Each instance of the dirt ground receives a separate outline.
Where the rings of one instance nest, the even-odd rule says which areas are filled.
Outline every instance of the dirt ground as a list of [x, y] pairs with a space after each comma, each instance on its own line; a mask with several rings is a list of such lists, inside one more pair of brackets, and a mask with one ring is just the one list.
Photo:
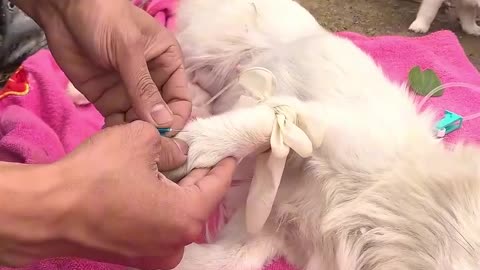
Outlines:
[[[409, 24], [415, 19], [416, 13], [419, 7], [419, 3], [407, 0], [298, 0], [303, 6], [310, 10], [320, 23], [325, 27], [333, 31], [352, 31], [375, 36], [376, 35], [395, 34], [407, 36], [416, 35], [408, 31]], [[454, 31], [457, 35], [467, 54], [476, 67], [480, 70], [480, 37], [475, 37], [464, 34], [461, 30], [460, 25], [449, 16], [445, 12], [441, 11], [432, 25], [430, 31], [434, 31], [442, 29], [446, 29]]]

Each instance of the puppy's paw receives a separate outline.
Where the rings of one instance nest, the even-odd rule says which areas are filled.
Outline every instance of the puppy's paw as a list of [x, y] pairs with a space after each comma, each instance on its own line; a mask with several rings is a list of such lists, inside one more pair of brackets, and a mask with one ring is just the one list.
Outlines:
[[186, 142], [189, 147], [187, 157], [187, 162], [182, 166], [174, 170], [162, 173], [170, 180], [177, 182], [180, 180], [193, 170], [199, 168], [210, 168], [214, 166], [223, 159], [227, 157], [229, 151], [228, 146], [220, 141], [215, 141], [215, 137], [209, 135], [210, 131], [206, 131], [202, 132], [202, 129], [194, 123], [174, 137], [185, 142]]
[[469, 34], [470, 35], [476, 36], [480, 36], [480, 26], [476, 25], [477, 24], [472, 24], [467, 27], [465, 26], [462, 27], [465, 33]]
[[[189, 147], [186, 164], [183, 167], [163, 174], [172, 180], [177, 180], [185, 175], [194, 169], [201, 168], [211, 168], [224, 159], [228, 157], [232, 157], [240, 160], [246, 156], [257, 151], [263, 151], [268, 149], [273, 126], [276, 120], [274, 111], [271, 106], [262, 105], [251, 107], [243, 108], [207, 118], [201, 118], [191, 121], [182, 131], [177, 134], [176, 138], [185, 142]], [[287, 103], [278, 101], [281, 104], [290, 104]]]
[[417, 19], [410, 25], [409, 30], [414, 32], [417, 33], [424, 33], [428, 32], [428, 31], [430, 27], [427, 23], [422, 20]]

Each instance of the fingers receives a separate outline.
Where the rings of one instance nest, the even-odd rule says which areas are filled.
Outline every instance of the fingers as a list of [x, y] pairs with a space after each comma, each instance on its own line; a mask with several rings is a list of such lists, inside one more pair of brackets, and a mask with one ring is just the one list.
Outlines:
[[[117, 80], [117, 82], [107, 80], [112, 76], [108, 75], [103, 83], [107, 90], [93, 102], [95, 106], [102, 115], [106, 116], [107, 127], [113, 124], [117, 124], [129, 122], [140, 119], [135, 110], [132, 110], [129, 96], [123, 83]], [[163, 98], [169, 108], [173, 114], [173, 120], [170, 127], [175, 130], [181, 130], [185, 125], [191, 114], [192, 105], [190, 89], [186, 92], [181, 90], [177, 91], [170, 91], [171, 88], [167, 88], [163, 87], [168, 90], [161, 92]], [[161, 64], [159, 64], [159, 60], [154, 60], [148, 64], [153, 80], [156, 85], [160, 85], [168, 78], [164, 78]], [[177, 75], [172, 75], [171, 79], [177, 78]], [[88, 83], [83, 86], [88, 89], [93, 87], [87, 87]]]
[[159, 90], [152, 79], [143, 53], [144, 49], [136, 47], [128, 47], [125, 45], [119, 45], [124, 48], [119, 48], [119, 55], [117, 55], [119, 73], [126, 87], [127, 92], [137, 115], [143, 120], [151, 123], [159, 127], [169, 127], [173, 120], [172, 112], [170, 110], [163, 99]]
[[192, 172], [180, 182], [180, 186], [185, 189], [190, 205], [186, 206], [192, 209], [195, 209], [195, 213], [191, 213], [201, 220], [206, 220], [216, 208], [223, 198], [230, 186], [237, 162], [234, 158], [227, 158], [218, 163], [212, 170], [199, 169]]
[[[175, 129], [179, 129], [183, 128], [191, 113], [192, 104], [191, 102], [192, 98], [187, 85], [187, 80], [181, 59], [181, 53], [178, 46], [170, 46], [163, 52], [147, 64], [144, 56], [140, 54], [141, 50], [136, 53], [131, 53], [133, 60], [126, 61], [126, 53], [119, 61], [119, 68], [122, 79], [126, 87], [127, 96], [131, 101], [136, 113], [141, 119], [152, 123], [159, 127], [171, 127]], [[108, 103], [101, 105], [110, 99], [105, 96], [98, 100], [97, 106], [105, 109], [104, 115], [117, 108], [109, 108]], [[112, 98], [114, 99], [119, 98], [125, 100], [122, 96]], [[123, 67], [123, 62], [128, 62], [125, 67]], [[126, 107], [126, 102], [124, 102], [123, 107]], [[157, 87], [161, 87], [161, 92]], [[110, 104], [118, 104], [116, 103], [110, 102]]]
[[[122, 81], [119, 79], [117, 74], [108, 74], [102, 82], [103, 89], [105, 89], [102, 94], [95, 99], [91, 99], [91, 100], [95, 106], [102, 115], [107, 116], [111, 115], [115, 113], [122, 113], [126, 111], [131, 107], [131, 103], [129, 95]], [[81, 86], [87, 89], [93, 89], [98, 90], [98, 88], [91, 87], [88, 82]], [[112, 77], [116, 77], [116, 80], [112, 80], [108, 85], [106, 81]]]
[[117, 125], [126, 124], [125, 115], [124, 113], [114, 113], [116, 114], [112, 114], [105, 117], [105, 120], [104, 127], [111, 127]]
[[165, 137], [161, 137], [159, 150], [159, 157], [157, 162], [158, 170], [161, 171], [167, 171], [172, 170], [179, 167], [186, 162], [187, 158], [188, 149], [188, 145], [184, 142], [176, 139], [167, 138]]
[[114, 113], [106, 114], [104, 127], [107, 127], [134, 122], [134, 121], [139, 120], [140, 120], [133, 108], [129, 108], [127, 112]]
[[162, 85], [161, 90], [162, 96], [172, 112], [174, 117], [172, 129], [182, 129], [189, 118], [191, 114], [192, 104], [192, 94], [188, 86], [185, 71], [183, 67], [181, 50], [179, 46], [172, 45], [165, 50], [162, 54], [148, 63], [155, 81], [157, 85]]
[[149, 150], [150, 156], [146, 156], [146, 162], [150, 164], [155, 161], [157, 164], [159, 171], [168, 171], [179, 167], [186, 162], [188, 149], [188, 145], [184, 142], [177, 139], [164, 137], [160, 135], [157, 129], [152, 124], [142, 121], [134, 121], [134, 122], [124, 125], [131, 128], [130, 134], [127, 138], [127, 140], [134, 140], [141, 144], [137, 147], [142, 147]]
[[179, 185], [183, 187], [185, 187], [194, 186], [196, 182], [205, 177], [210, 171], [210, 169], [196, 169], [191, 172], [179, 182]]
[[227, 158], [221, 162], [208, 173], [206, 177], [200, 179], [195, 183], [198, 188], [200, 194], [202, 194], [204, 198], [204, 206], [205, 216], [208, 217], [212, 211], [216, 208], [223, 198], [230, 186], [237, 162], [234, 158]]

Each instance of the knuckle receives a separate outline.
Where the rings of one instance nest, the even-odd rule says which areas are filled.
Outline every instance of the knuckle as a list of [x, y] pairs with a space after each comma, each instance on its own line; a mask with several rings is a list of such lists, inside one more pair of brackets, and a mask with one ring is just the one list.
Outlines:
[[143, 132], [147, 125], [146, 122], [140, 120], [136, 120], [130, 123], [131, 130], [135, 133], [138, 134], [144, 133]]
[[183, 66], [183, 55], [181, 49], [178, 45], [172, 45], [168, 47], [165, 53], [165, 54], [169, 56], [172, 66], [179, 67]]
[[191, 220], [183, 225], [183, 233], [182, 237], [184, 243], [188, 244], [198, 241], [201, 236], [203, 229], [203, 223], [198, 220]]
[[117, 29], [117, 32], [119, 32], [118, 38], [115, 40], [117, 45], [118, 45], [122, 54], [129, 54], [133, 55], [137, 51], [142, 49], [144, 40], [143, 39], [141, 34], [137, 31], [122, 31], [121, 29]]
[[179, 47], [175, 45], [169, 45], [165, 50], [161, 51], [161, 55], [158, 57], [154, 59], [152, 59], [154, 64], [157, 69], [161, 69], [165, 71], [165, 73], [172, 74], [176, 70], [180, 68], [183, 68], [183, 56], [181, 51]]
[[144, 121], [139, 120], [135, 120], [129, 125], [131, 125], [132, 135], [136, 138], [146, 138], [147, 140], [151, 140], [159, 137], [159, 135], [157, 129], [152, 125]]
[[179, 248], [179, 249], [174, 251], [174, 254], [164, 261], [164, 263], [162, 266], [163, 269], [173, 269], [178, 266], [183, 258], [184, 250], [183, 248]]
[[156, 127], [149, 123], [145, 122], [143, 122], [144, 124], [144, 129], [143, 131], [145, 135], [146, 136], [150, 139], [160, 139], [160, 135], [159, 132]]
[[139, 75], [137, 76], [138, 78], [136, 88], [140, 97], [141, 98], [145, 100], [149, 100], [153, 98], [157, 95], [158, 90], [156, 85], [154, 83], [149, 74], [147, 69], [147, 71], [141, 71]]

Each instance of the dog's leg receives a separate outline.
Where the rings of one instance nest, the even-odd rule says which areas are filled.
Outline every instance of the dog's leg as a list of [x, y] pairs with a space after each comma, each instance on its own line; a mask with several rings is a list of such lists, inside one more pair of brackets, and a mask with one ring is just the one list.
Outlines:
[[184, 256], [181, 262], [174, 270], [197, 270], [201, 269], [210, 270], [261, 270], [265, 264], [276, 255], [278, 250], [283, 246], [278, 234], [263, 232], [250, 238], [247, 234], [245, 226], [245, 211], [242, 207], [234, 216], [224, 229], [220, 238], [216, 243], [200, 245], [198, 244], [192, 244], [186, 247]]
[[477, 10], [476, 6], [469, 4], [468, 1], [458, 1], [457, 12], [462, 28], [466, 33], [471, 35], [480, 36], [480, 27], [476, 23]]
[[415, 21], [410, 25], [409, 30], [419, 33], [425, 33], [429, 30], [430, 26], [437, 14], [444, 1], [445, 0], [423, 0], [419, 10]]
[[252, 153], [263, 148], [268, 149], [270, 137], [275, 119], [275, 115], [272, 109], [266, 105], [258, 105], [254, 107], [243, 108], [208, 118], [195, 120], [190, 123], [175, 137], [186, 142], [189, 146], [187, 163], [182, 167], [173, 171], [164, 173], [170, 180], [177, 180], [182, 177], [195, 168], [208, 168], [213, 166], [226, 157], [234, 157], [239, 160]]

